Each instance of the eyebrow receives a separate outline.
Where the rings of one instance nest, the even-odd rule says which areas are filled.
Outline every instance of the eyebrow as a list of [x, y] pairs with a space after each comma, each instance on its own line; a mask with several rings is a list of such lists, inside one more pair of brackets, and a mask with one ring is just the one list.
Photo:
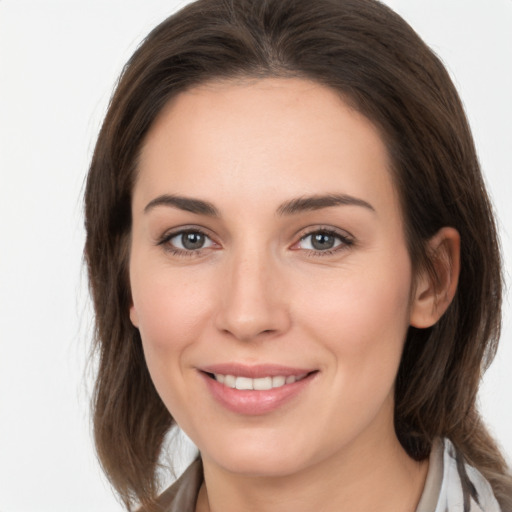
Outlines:
[[326, 195], [320, 195], [306, 196], [293, 199], [284, 203], [278, 208], [277, 213], [282, 216], [287, 215], [291, 215], [307, 211], [311, 211], [330, 207], [347, 205], [363, 207], [375, 213], [374, 207], [366, 201], [346, 194], [328, 194]]
[[[278, 207], [277, 212], [278, 216], [287, 216], [296, 214], [307, 211], [317, 210], [330, 207], [347, 205], [363, 207], [371, 211], [375, 212], [374, 207], [369, 203], [359, 198], [344, 194], [328, 194], [322, 195], [305, 196], [293, 199], [285, 202]], [[150, 201], [144, 209], [145, 213], [159, 206], [164, 206], [176, 208], [196, 214], [214, 217], [221, 217], [218, 210], [211, 202], [177, 195], [163, 194]]]
[[158, 206], [165, 206], [172, 207], [200, 215], [204, 215], [212, 217], [220, 217], [219, 212], [212, 203], [202, 200], [175, 195], [164, 194], [157, 197], [148, 203], [144, 209], [145, 213]]

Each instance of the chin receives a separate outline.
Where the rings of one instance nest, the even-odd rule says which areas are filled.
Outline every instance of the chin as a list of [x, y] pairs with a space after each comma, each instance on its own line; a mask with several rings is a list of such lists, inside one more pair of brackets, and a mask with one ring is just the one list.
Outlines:
[[299, 450], [301, 443], [297, 443], [293, 436], [288, 436], [287, 440], [275, 438], [271, 439], [261, 437], [257, 438], [241, 435], [231, 437], [224, 443], [220, 442], [216, 443], [214, 448], [201, 450], [202, 456], [210, 459], [217, 465], [230, 472], [249, 477], [284, 477], [295, 473], [308, 466], [311, 463], [305, 449]]
[[274, 478], [285, 477], [298, 472], [303, 469], [295, 456], [283, 457], [283, 453], [280, 456], [269, 459], [260, 455], [253, 457], [243, 457], [237, 456], [224, 458], [216, 463], [220, 465], [227, 471], [243, 476], [249, 477]]

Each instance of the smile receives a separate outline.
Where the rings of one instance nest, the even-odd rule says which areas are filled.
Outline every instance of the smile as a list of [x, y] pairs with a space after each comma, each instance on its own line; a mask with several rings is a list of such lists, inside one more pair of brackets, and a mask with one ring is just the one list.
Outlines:
[[251, 366], [233, 363], [202, 367], [199, 372], [211, 396], [217, 404], [230, 411], [238, 414], [251, 416], [267, 414], [292, 402], [317, 380], [319, 371], [268, 364]]
[[213, 374], [216, 381], [230, 388], [240, 390], [249, 390], [264, 391], [281, 387], [287, 384], [292, 384], [304, 378], [309, 374], [305, 373], [300, 375], [292, 375], [286, 376], [282, 375], [274, 376], [269, 376], [258, 378], [254, 378], [239, 376], [219, 374]]

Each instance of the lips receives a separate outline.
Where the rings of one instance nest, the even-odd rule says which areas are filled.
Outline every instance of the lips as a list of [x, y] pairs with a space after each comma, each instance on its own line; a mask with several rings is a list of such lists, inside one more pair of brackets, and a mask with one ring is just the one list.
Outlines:
[[248, 415], [256, 415], [268, 413], [282, 406], [296, 396], [311, 383], [318, 372], [314, 370], [273, 365], [261, 365], [249, 366], [229, 363], [200, 368], [200, 373], [215, 401], [232, 412]]

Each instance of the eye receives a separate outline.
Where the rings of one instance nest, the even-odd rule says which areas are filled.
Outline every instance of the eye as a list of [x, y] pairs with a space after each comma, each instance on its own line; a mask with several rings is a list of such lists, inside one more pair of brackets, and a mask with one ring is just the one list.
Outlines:
[[201, 231], [188, 229], [178, 232], [171, 233], [163, 237], [158, 243], [160, 245], [165, 245], [168, 250], [174, 253], [179, 254], [195, 252], [199, 252], [200, 250], [215, 246], [216, 245], [211, 238]]
[[302, 237], [295, 248], [310, 251], [329, 253], [329, 254], [342, 248], [353, 244], [352, 239], [339, 233], [329, 230], [317, 230]]

